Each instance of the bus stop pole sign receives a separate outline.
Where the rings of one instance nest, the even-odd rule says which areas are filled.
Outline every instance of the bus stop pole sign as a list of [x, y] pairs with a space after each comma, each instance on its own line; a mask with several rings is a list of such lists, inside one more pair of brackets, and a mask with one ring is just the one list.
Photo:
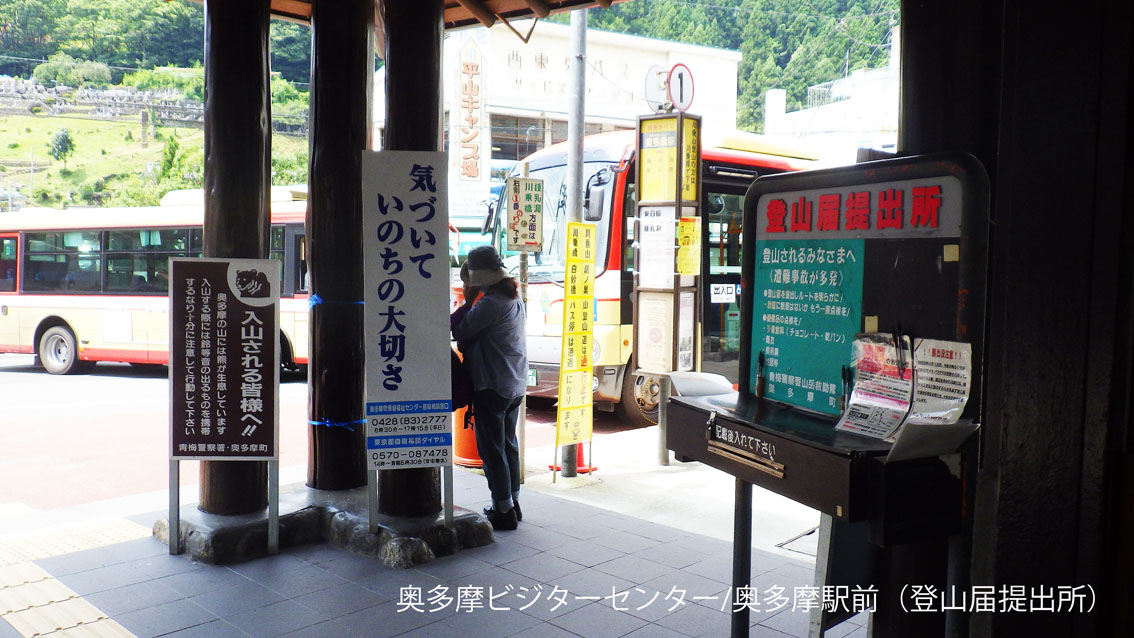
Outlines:
[[684, 112], [688, 110], [691, 106], [694, 95], [694, 86], [692, 74], [686, 65], [679, 63], [673, 66], [669, 73], [667, 84], [668, 98], [674, 109]]

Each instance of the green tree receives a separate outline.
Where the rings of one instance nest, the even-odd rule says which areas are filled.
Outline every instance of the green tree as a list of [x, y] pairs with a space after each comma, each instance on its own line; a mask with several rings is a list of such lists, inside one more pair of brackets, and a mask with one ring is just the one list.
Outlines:
[[291, 82], [305, 84], [310, 82], [310, 59], [311, 35], [309, 27], [274, 19], [270, 24], [270, 59], [272, 71], [277, 72], [285, 79]]
[[[57, 42], [54, 36], [57, 22], [67, 9], [67, 0], [3, 0], [0, 4], [0, 51], [12, 58], [27, 58], [43, 60], [56, 51]], [[30, 77], [35, 64], [13, 59], [0, 59], [0, 73], [20, 77]]]
[[65, 53], [60, 52], [52, 55], [47, 62], [36, 66], [32, 75], [36, 81], [46, 86], [56, 86], [63, 85], [73, 87], [77, 87], [85, 85], [106, 86], [111, 80], [111, 74], [109, 69], [105, 64], [83, 60], [73, 58]]
[[48, 145], [50, 156], [57, 161], [62, 160], [64, 164], [65, 171], [67, 167], [67, 160], [75, 151], [75, 143], [69, 130], [65, 128], [58, 131], [52, 138]]

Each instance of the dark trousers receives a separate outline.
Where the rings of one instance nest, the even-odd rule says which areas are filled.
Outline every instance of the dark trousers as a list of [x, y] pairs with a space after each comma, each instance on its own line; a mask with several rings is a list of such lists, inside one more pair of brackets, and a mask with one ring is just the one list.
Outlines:
[[481, 390], [473, 393], [474, 428], [478, 452], [495, 506], [500, 512], [510, 509], [513, 496], [520, 491], [520, 479], [519, 450], [516, 430], [522, 396], [507, 400], [492, 390]]

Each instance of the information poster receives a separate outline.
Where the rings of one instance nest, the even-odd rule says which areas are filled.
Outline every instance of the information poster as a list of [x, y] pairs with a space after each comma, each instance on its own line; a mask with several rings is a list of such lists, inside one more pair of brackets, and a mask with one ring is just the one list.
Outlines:
[[854, 335], [860, 331], [864, 245], [862, 240], [786, 240], [756, 242], [753, 327], [760, 340], [753, 348], [764, 353], [764, 371], [759, 371], [759, 356], [752, 356], [752, 380], [759, 373], [766, 375], [766, 397], [835, 416], [840, 413], [839, 397], [844, 393], [843, 372], [851, 362]]
[[639, 246], [638, 287], [643, 288], [653, 288], [672, 289], [674, 284], [676, 215], [674, 206], [644, 206], [639, 208]]
[[688, 202], [697, 202], [699, 190], [699, 168], [701, 139], [700, 138], [700, 120], [692, 118], [683, 118], [682, 181], [682, 200]]
[[639, 198], [641, 202], [674, 201], [678, 167], [677, 130], [677, 116], [669, 118], [651, 119], [640, 121], [640, 170], [641, 180]]
[[913, 398], [914, 377], [912, 351], [908, 336], [902, 336], [897, 342], [890, 334], [854, 340], [854, 386], [846, 410], [837, 424], [836, 429], [878, 438], [888, 438], [902, 425], [910, 411]]
[[170, 357], [171, 421], [170, 460], [278, 460], [279, 309], [280, 264], [273, 260], [219, 259], [170, 259]]
[[556, 432], [556, 447], [590, 441], [592, 434], [593, 387], [593, 346], [592, 325], [594, 309], [594, 291], [595, 229], [593, 225], [573, 222], [567, 224], [563, 325]]
[[448, 322], [449, 274], [447, 252], [446, 154], [442, 153], [397, 151], [363, 153], [363, 239], [366, 369], [364, 414], [367, 421], [366, 452], [371, 469], [396, 469], [445, 465], [451, 462], [452, 426]]
[[509, 177], [506, 184], [508, 217], [507, 250], [518, 251], [541, 252], [543, 245], [543, 180], [534, 178]]
[[677, 274], [696, 276], [700, 274], [701, 258], [701, 217], [682, 217], [677, 224]]

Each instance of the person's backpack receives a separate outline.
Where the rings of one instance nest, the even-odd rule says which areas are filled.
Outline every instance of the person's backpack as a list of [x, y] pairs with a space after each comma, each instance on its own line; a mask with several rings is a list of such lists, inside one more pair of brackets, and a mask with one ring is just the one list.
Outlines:
[[456, 351], [451, 349], [451, 379], [452, 397], [453, 403], [452, 407], [454, 411], [467, 407], [471, 401], [473, 390], [472, 381], [467, 370], [465, 365]]

